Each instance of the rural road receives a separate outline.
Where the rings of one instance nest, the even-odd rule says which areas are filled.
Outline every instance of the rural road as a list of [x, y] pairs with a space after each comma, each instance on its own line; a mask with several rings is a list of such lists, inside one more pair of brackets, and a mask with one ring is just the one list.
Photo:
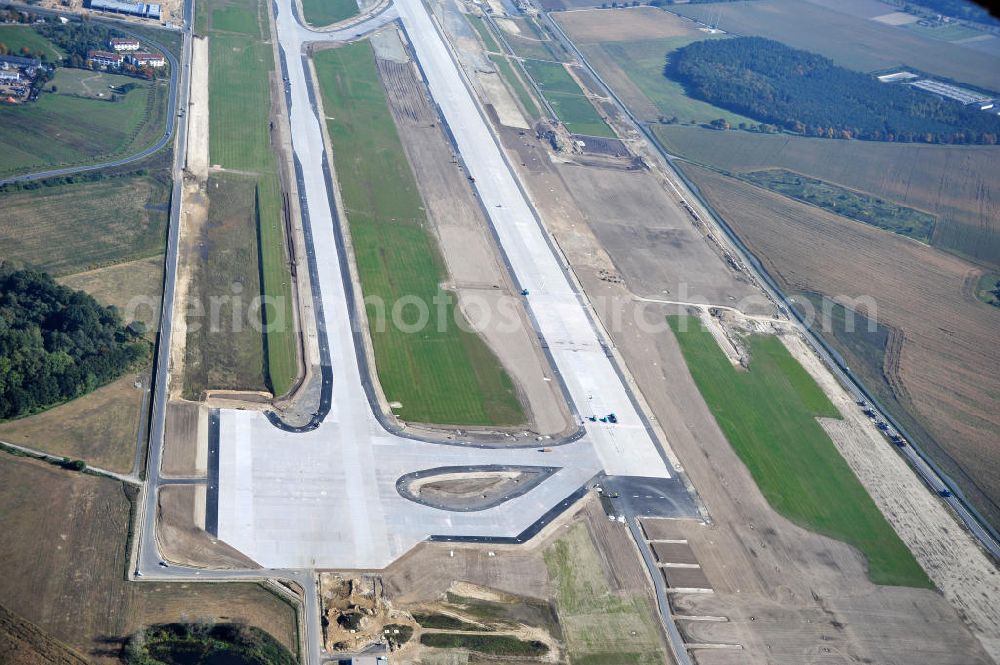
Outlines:
[[[169, 62], [170, 70], [169, 92], [166, 124], [163, 133], [156, 143], [136, 153], [120, 158], [96, 164], [73, 166], [47, 170], [0, 179], [0, 185], [72, 175], [80, 173], [96, 171], [134, 163], [154, 154], [167, 145], [173, 136], [177, 122], [177, 108], [186, 108], [178, 104], [179, 85], [178, 80], [179, 64], [174, 54], [160, 43], [146, 36], [140, 36], [129, 32], [125, 24], [117, 26], [120, 30], [150, 44], [164, 54]], [[64, 16], [63, 13], [41, 9], [33, 6], [13, 5], [17, 7], [27, 9], [35, 13]], [[117, 23], [124, 24], [123, 20]]]

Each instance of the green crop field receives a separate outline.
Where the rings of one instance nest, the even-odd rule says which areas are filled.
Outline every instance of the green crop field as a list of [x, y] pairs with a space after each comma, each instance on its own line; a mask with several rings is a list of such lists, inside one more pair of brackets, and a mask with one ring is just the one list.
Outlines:
[[693, 378], [724, 434], [773, 508], [797, 524], [854, 546], [868, 558], [870, 580], [878, 584], [931, 588], [931, 582], [864, 489], [818, 422], [817, 417], [839, 418], [839, 413], [812, 378], [795, 360], [776, 336], [755, 336], [750, 339], [751, 362], [749, 371], [738, 370], [731, 365], [712, 337], [695, 318], [672, 316], [669, 320]]
[[[281, 189], [270, 137], [270, 94], [269, 73], [274, 67], [271, 46], [261, 37], [267, 30], [263, 4], [254, 0], [211, 3], [210, 62], [210, 162], [251, 176], [256, 184], [256, 202], [249, 210], [242, 206], [246, 199], [241, 199], [239, 211], [255, 221], [260, 235], [259, 252], [250, 257], [255, 270], [259, 263], [263, 278], [262, 293], [272, 300], [265, 313], [268, 324], [266, 339], [260, 342], [266, 349], [264, 368], [266, 381], [275, 395], [282, 395], [292, 387], [298, 373], [296, 336], [293, 324], [292, 298], [282, 214]], [[210, 191], [211, 209], [217, 209], [214, 192]]]
[[57, 276], [75, 273], [106, 265], [162, 253], [165, 240], [169, 194], [169, 175], [159, 173], [155, 174], [114, 177], [92, 182], [25, 189], [21, 191], [0, 192], [0, 244], [3, 259], [12, 259], [41, 268]]
[[652, 606], [644, 595], [612, 592], [607, 579], [605, 565], [591, 538], [586, 525], [578, 523], [574, 525], [543, 552], [550, 579], [556, 587], [557, 612], [571, 662], [593, 665], [656, 665], [669, 662], [661, 647], [658, 624]]
[[57, 60], [64, 55], [63, 51], [37, 32], [29, 25], [1, 25], [0, 30], [0, 53], [8, 53], [14, 55], [28, 55], [53, 61]]
[[[615, 62], [657, 109], [660, 115], [668, 118], [675, 117], [681, 122], [706, 123], [719, 118], [725, 118], [734, 126], [741, 122], [757, 124], [748, 118], [705, 102], [688, 97], [680, 83], [666, 78], [663, 73], [668, 53], [700, 39], [711, 38], [702, 33], [702, 37], [682, 36], [660, 39], [625, 42], [611, 42], [583, 47], [588, 54], [598, 49]], [[616, 77], [612, 75], [605, 78], [611, 87], [618, 88], [615, 84]], [[600, 64], [601, 57], [594, 60]]]
[[582, 89], [561, 64], [537, 60], [525, 60], [523, 64], [526, 72], [532, 78], [559, 118], [566, 126], [568, 130], [574, 133], [605, 137], [615, 137], [614, 133], [601, 117], [591, 102], [585, 97]]
[[[379, 381], [388, 400], [403, 404], [396, 412], [404, 420], [444, 424], [485, 425], [513, 425], [524, 421], [523, 411], [508, 374], [482, 339], [455, 324], [457, 313], [453, 297], [438, 286], [446, 277], [442, 261], [427, 224], [416, 182], [388, 108], [369, 43], [361, 43], [317, 53], [314, 59], [336, 162], [335, 166], [365, 298]], [[378, 301], [390, 312], [403, 298], [426, 304], [436, 316], [413, 332], [405, 332], [391, 322], [380, 325]], [[443, 308], [445, 325], [438, 325], [435, 297], [447, 296], [449, 303]], [[405, 320], [414, 322], [413, 307]]]
[[67, 94], [44, 93], [33, 103], [0, 106], [0, 177], [50, 168], [87, 164], [108, 160], [138, 151], [152, 144], [161, 136], [166, 118], [168, 90], [166, 81], [148, 82], [137, 79], [129, 79], [138, 86], [116, 101], [83, 98]]
[[496, 65], [501, 75], [515, 95], [530, 118], [537, 118], [540, 114], [539, 108], [535, 100], [522, 80], [518, 77], [513, 66], [507, 57], [499, 56], [490, 56], [491, 61]]
[[306, 21], [313, 26], [321, 27], [342, 21], [358, 14], [359, 8], [356, 0], [301, 0]]

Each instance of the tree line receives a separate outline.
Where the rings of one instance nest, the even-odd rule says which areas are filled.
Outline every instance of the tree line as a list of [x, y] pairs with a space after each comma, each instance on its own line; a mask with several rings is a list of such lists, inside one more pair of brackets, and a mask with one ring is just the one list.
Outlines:
[[881, 83], [873, 76], [838, 66], [827, 58], [760, 37], [739, 37], [695, 42], [670, 53], [664, 70], [665, 76], [681, 83], [689, 95], [733, 112], [801, 134], [823, 137], [905, 142], [996, 144], [1000, 129], [1000, 117], [902, 84]]
[[8, 419], [28, 414], [89, 392], [117, 378], [150, 356], [150, 344], [142, 338], [142, 325], [124, 325], [115, 307], [103, 307], [91, 295], [57, 284], [48, 273], [32, 269], [16, 269], [8, 264], [0, 263], [0, 419]]

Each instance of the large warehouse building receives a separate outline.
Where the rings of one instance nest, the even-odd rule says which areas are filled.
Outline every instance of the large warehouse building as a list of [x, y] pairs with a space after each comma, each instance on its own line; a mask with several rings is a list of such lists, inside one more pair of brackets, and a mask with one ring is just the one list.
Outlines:
[[159, 20], [161, 17], [161, 5], [157, 4], [137, 3], [127, 2], [120, 0], [90, 0], [88, 5], [91, 9], [125, 14], [135, 16]]

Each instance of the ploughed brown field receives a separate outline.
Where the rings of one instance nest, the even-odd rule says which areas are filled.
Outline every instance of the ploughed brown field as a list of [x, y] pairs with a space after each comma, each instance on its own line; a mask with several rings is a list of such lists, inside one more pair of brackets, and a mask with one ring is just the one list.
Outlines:
[[183, 621], [243, 622], [262, 628], [292, 650], [297, 650], [296, 614], [291, 606], [257, 584], [170, 584], [126, 581], [129, 523], [131, 503], [122, 482], [64, 470], [44, 463], [5, 454], [0, 455], [0, 586], [0, 604], [94, 663], [118, 663], [123, 639], [145, 625]]
[[[933, 436], [939, 446], [958, 463], [984, 494], [968, 491], [981, 507], [1000, 498], [1000, 377], [994, 369], [1000, 366], [1000, 310], [975, 300], [972, 288], [980, 272], [973, 264], [921, 244], [818, 209], [701, 168], [689, 166], [685, 168], [710, 201], [786, 289], [793, 292], [811, 292], [853, 298], [869, 295], [877, 300], [877, 321], [896, 330], [903, 337], [897, 353], [888, 354], [884, 372], [900, 403], [915, 410], [918, 420]], [[993, 502], [992, 517], [998, 516]]]

